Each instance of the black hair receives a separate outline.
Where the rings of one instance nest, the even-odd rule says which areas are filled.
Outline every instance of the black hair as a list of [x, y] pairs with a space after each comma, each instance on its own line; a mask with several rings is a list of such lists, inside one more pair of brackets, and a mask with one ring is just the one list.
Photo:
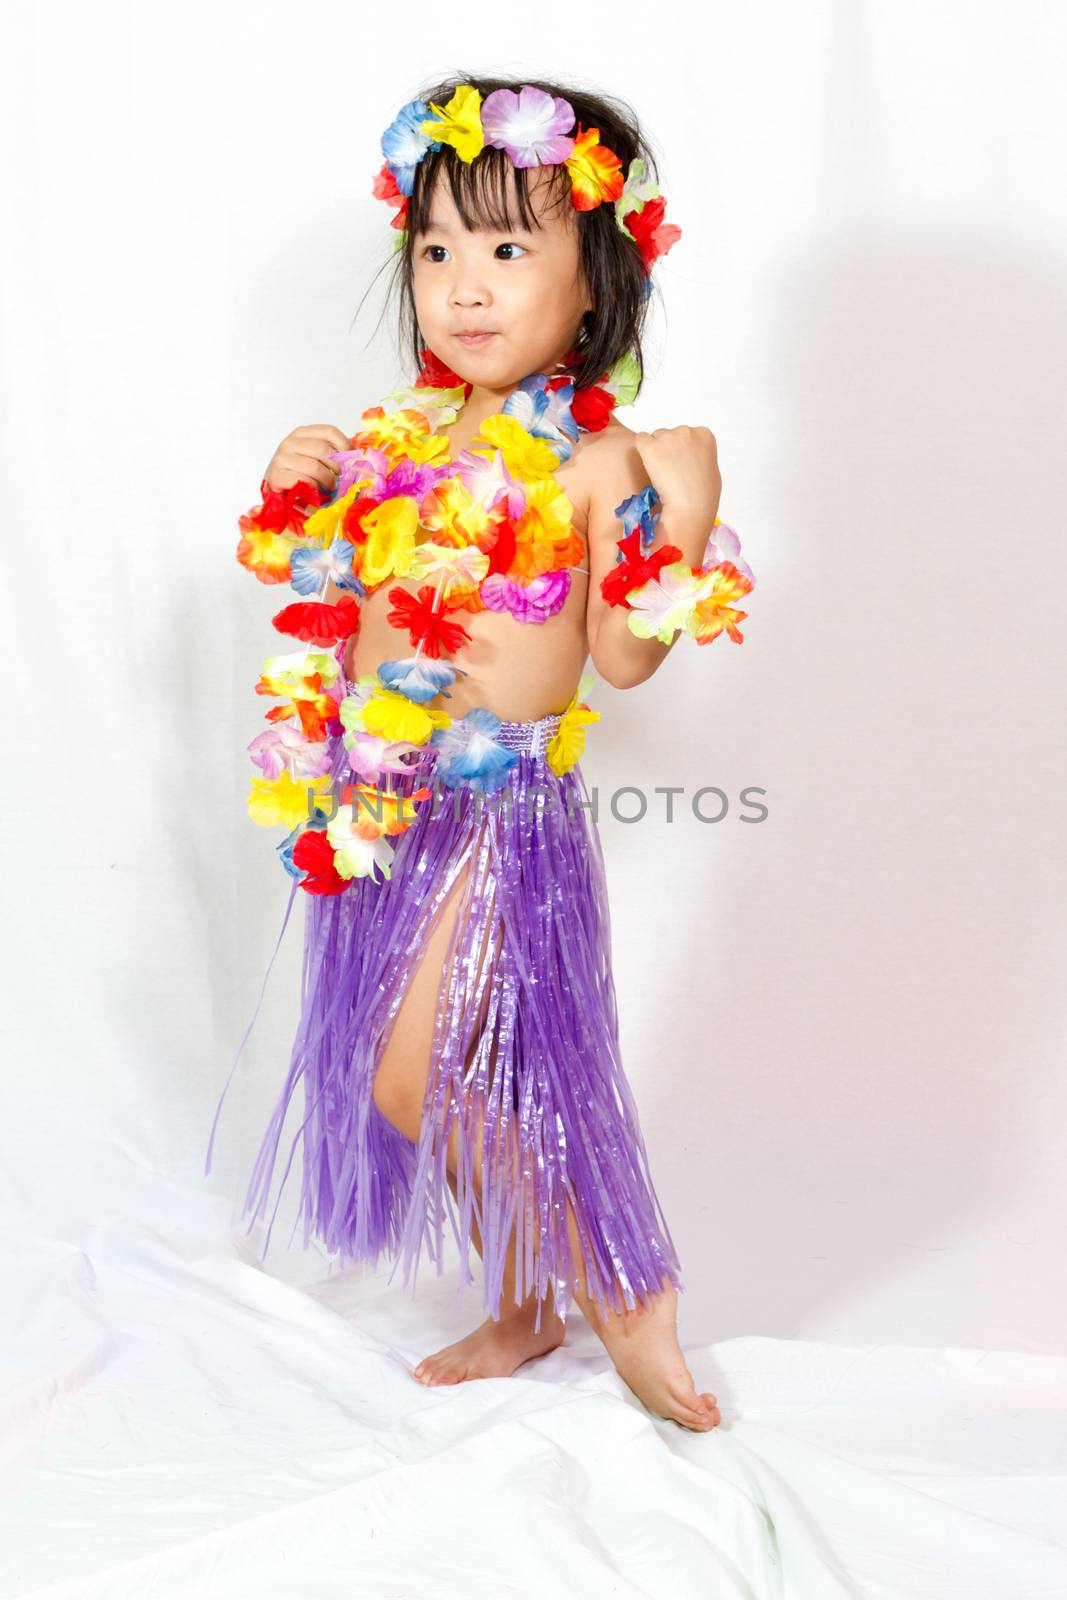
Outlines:
[[[408, 202], [403, 248], [394, 252], [394, 276], [389, 290], [400, 289], [400, 344], [415, 361], [416, 374], [422, 365], [424, 345], [417, 322], [412, 284], [415, 234], [426, 231], [430, 202], [439, 174], [448, 185], [462, 224], [471, 231], [479, 226], [507, 231], [514, 227], [509, 204], [510, 175], [521, 225], [532, 228], [540, 226], [529, 198], [531, 181], [546, 169], [551, 176], [545, 190], [545, 205], [572, 205], [570, 172], [565, 165], [514, 168], [507, 151], [486, 145], [472, 162], [464, 162], [447, 142], [437, 150], [427, 150], [415, 169], [414, 187]], [[573, 210], [578, 223], [580, 268], [596, 308], [584, 314], [571, 363], [560, 369], [572, 377], [576, 390], [597, 384], [618, 360], [629, 353], [638, 365], [637, 391], [643, 374], [642, 337], [649, 304], [646, 273], [636, 244], [619, 228], [612, 203], [604, 202], [588, 211]], [[632, 108], [622, 100], [543, 80], [459, 74], [421, 89], [416, 97], [428, 104], [446, 105], [460, 85], [471, 84], [484, 99], [499, 88], [516, 92], [527, 83], [569, 103], [582, 130], [597, 128], [599, 141], [620, 159], [623, 177], [635, 157], [644, 160], [646, 177], [659, 182], [655, 158]]]

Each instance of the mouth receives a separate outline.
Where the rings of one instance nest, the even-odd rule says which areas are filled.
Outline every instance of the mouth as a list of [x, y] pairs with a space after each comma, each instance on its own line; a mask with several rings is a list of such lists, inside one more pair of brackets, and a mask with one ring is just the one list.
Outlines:
[[462, 344], [469, 347], [478, 347], [489, 342], [496, 335], [495, 331], [485, 331], [475, 334], [458, 334], [453, 336]]

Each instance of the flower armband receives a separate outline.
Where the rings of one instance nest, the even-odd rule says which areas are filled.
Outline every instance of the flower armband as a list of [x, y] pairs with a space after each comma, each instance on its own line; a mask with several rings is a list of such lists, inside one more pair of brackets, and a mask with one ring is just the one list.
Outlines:
[[670, 544], [651, 550], [659, 517], [660, 496], [651, 484], [614, 509], [626, 532], [617, 542], [618, 552], [614, 569], [601, 581], [601, 594], [609, 604], [627, 608], [629, 629], [639, 638], [654, 638], [669, 645], [682, 628], [704, 646], [724, 632], [736, 643], [744, 642], [738, 625], [748, 615], [735, 605], [755, 586], [755, 576], [741, 555], [740, 539], [736, 531], [716, 518], [709, 535], [699, 568], [683, 560], [681, 550]]

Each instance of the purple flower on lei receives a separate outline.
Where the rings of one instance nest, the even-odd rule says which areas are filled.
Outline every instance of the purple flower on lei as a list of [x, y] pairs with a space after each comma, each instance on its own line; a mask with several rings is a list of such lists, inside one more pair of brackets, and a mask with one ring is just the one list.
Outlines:
[[574, 139], [565, 135], [576, 125], [573, 107], [563, 97], [556, 98], [536, 87], [526, 84], [517, 93], [508, 89], [496, 90], [487, 96], [481, 106], [481, 124], [486, 143], [506, 150], [514, 166], [525, 168], [541, 165], [556, 165], [568, 159], [573, 152]]
[[349, 767], [363, 782], [379, 784], [385, 774], [403, 774], [411, 771], [424, 754], [419, 747], [407, 741], [393, 741], [358, 729], [344, 734]]
[[706, 570], [725, 560], [729, 560], [745, 578], [755, 585], [756, 580], [753, 571], [742, 558], [739, 535], [733, 528], [721, 522], [712, 529], [702, 558], [702, 570]]
[[275, 780], [284, 772], [290, 772], [295, 779], [309, 779], [326, 775], [331, 769], [331, 758], [328, 740], [311, 741], [284, 722], [278, 722], [255, 737], [247, 746], [252, 760], [266, 779]]
[[508, 611], [521, 623], [543, 623], [558, 612], [566, 601], [571, 581], [569, 569], [545, 573], [525, 583], [517, 582], [500, 573], [491, 574], [482, 581], [480, 595], [487, 609], [499, 612]]
[[473, 789], [486, 793], [496, 792], [507, 781], [508, 773], [518, 760], [517, 752], [497, 743], [494, 737], [501, 727], [501, 720], [485, 707], [478, 707], [470, 710], [458, 721], [445, 728], [436, 728], [429, 742], [439, 753], [434, 771], [452, 789], [464, 783]]
[[[388, 474], [391, 459], [385, 450], [374, 447], [362, 447], [354, 450], [331, 452], [329, 459], [339, 467], [339, 476], [332, 499], [340, 499], [358, 479], [371, 477], [373, 485], [380, 485]], [[371, 492], [376, 492], [372, 486]]]

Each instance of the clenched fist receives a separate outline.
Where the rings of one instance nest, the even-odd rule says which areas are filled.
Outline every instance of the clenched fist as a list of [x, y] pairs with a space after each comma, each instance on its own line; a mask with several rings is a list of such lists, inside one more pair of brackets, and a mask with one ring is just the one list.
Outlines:
[[269, 487], [277, 492], [290, 488], [298, 481], [312, 482], [331, 494], [339, 476], [339, 469], [329, 458], [332, 453], [350, 450], [350, 440], [340, 428], [326, 424], [298, 426], [278, 445], [264, 476]]

